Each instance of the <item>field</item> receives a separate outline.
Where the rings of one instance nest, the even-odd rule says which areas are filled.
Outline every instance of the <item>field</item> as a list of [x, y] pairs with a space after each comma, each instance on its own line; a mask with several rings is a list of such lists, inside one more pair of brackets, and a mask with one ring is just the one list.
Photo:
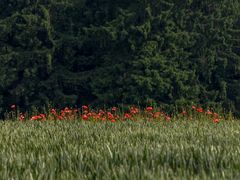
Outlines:
[[240, 121], [222, 121], [219, 123], [214, 123], [201, 119], [195, 120], [191, 120], [155, 121], [150, 122], [144, 121], [105, 122], [81, 121], [56, 121], [36, 122], [28, 121], [24, 122], [16, 121], [4, 121], [0, 122], [0, 174], [1, 179], [104, 179], [214, 179], [240, 179]]

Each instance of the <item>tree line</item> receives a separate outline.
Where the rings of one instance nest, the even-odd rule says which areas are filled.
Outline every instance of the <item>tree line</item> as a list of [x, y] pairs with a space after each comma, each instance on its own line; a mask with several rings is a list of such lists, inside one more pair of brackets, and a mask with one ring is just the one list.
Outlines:
[[192, 103], [210, 106], [219, 105], [224, 108], [240, 114], [240, 4], [239, 0], [131, 0], [4, 0], [0, 0], [0, 112], [4, 112], [11, 104], [16, 104], [23, 108], [38, 107], [48, 104], [56, 106], [68, 106], [79, 105], [87, 103], [111, 105], [122, 104], [132, 104], [145, 105], [149, 102], [171, 107], [176, 106], [185, 106]]

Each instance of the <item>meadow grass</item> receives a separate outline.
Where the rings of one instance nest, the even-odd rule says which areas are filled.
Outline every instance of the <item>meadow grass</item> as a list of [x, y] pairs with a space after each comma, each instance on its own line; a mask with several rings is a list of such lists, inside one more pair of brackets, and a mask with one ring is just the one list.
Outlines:
[[27, 122], [5, 121], [0, 122], [0, 179], [107, 179], [217, 179], [240, 179], [240, 121], [223, 121], [217, 124], [203, 120], [177, 120], [173, 122], [119, 122], [113, 123], [109, 122], [103, 123], [77, 121], [35, 122]]

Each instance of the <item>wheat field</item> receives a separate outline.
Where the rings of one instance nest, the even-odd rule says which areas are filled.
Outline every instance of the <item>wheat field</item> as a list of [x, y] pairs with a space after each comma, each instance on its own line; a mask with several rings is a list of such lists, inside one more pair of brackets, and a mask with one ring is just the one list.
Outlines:
[[121, 122], [113, 123], [109, 122], [103, 123], [76, 121], [67, 122], [62, 121], [44, 122], [26, 122], [6, 121], [0, 122], [0, 178], [3, 179], [240, 179], [240, 122], [236, 121], [225, 121], [218, 124], [215, 124], [202, 120], [191, 121], [157, 122]]

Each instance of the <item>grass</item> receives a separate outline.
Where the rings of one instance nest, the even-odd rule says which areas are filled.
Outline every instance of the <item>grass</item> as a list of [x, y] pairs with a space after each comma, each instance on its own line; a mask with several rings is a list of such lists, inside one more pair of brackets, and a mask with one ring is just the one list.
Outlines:
[[240, 179], [240, 121], [226, 121], [216, 124], [202, 120], [196, 121], [186, 121], [164, 122], [133, 122], [99, 123], [78, 121], [68, 122], [64, 121], [52, 122], [18, 122], [10, 121], [0, 122], [0, 179], [105, 179], [196, 179]]

